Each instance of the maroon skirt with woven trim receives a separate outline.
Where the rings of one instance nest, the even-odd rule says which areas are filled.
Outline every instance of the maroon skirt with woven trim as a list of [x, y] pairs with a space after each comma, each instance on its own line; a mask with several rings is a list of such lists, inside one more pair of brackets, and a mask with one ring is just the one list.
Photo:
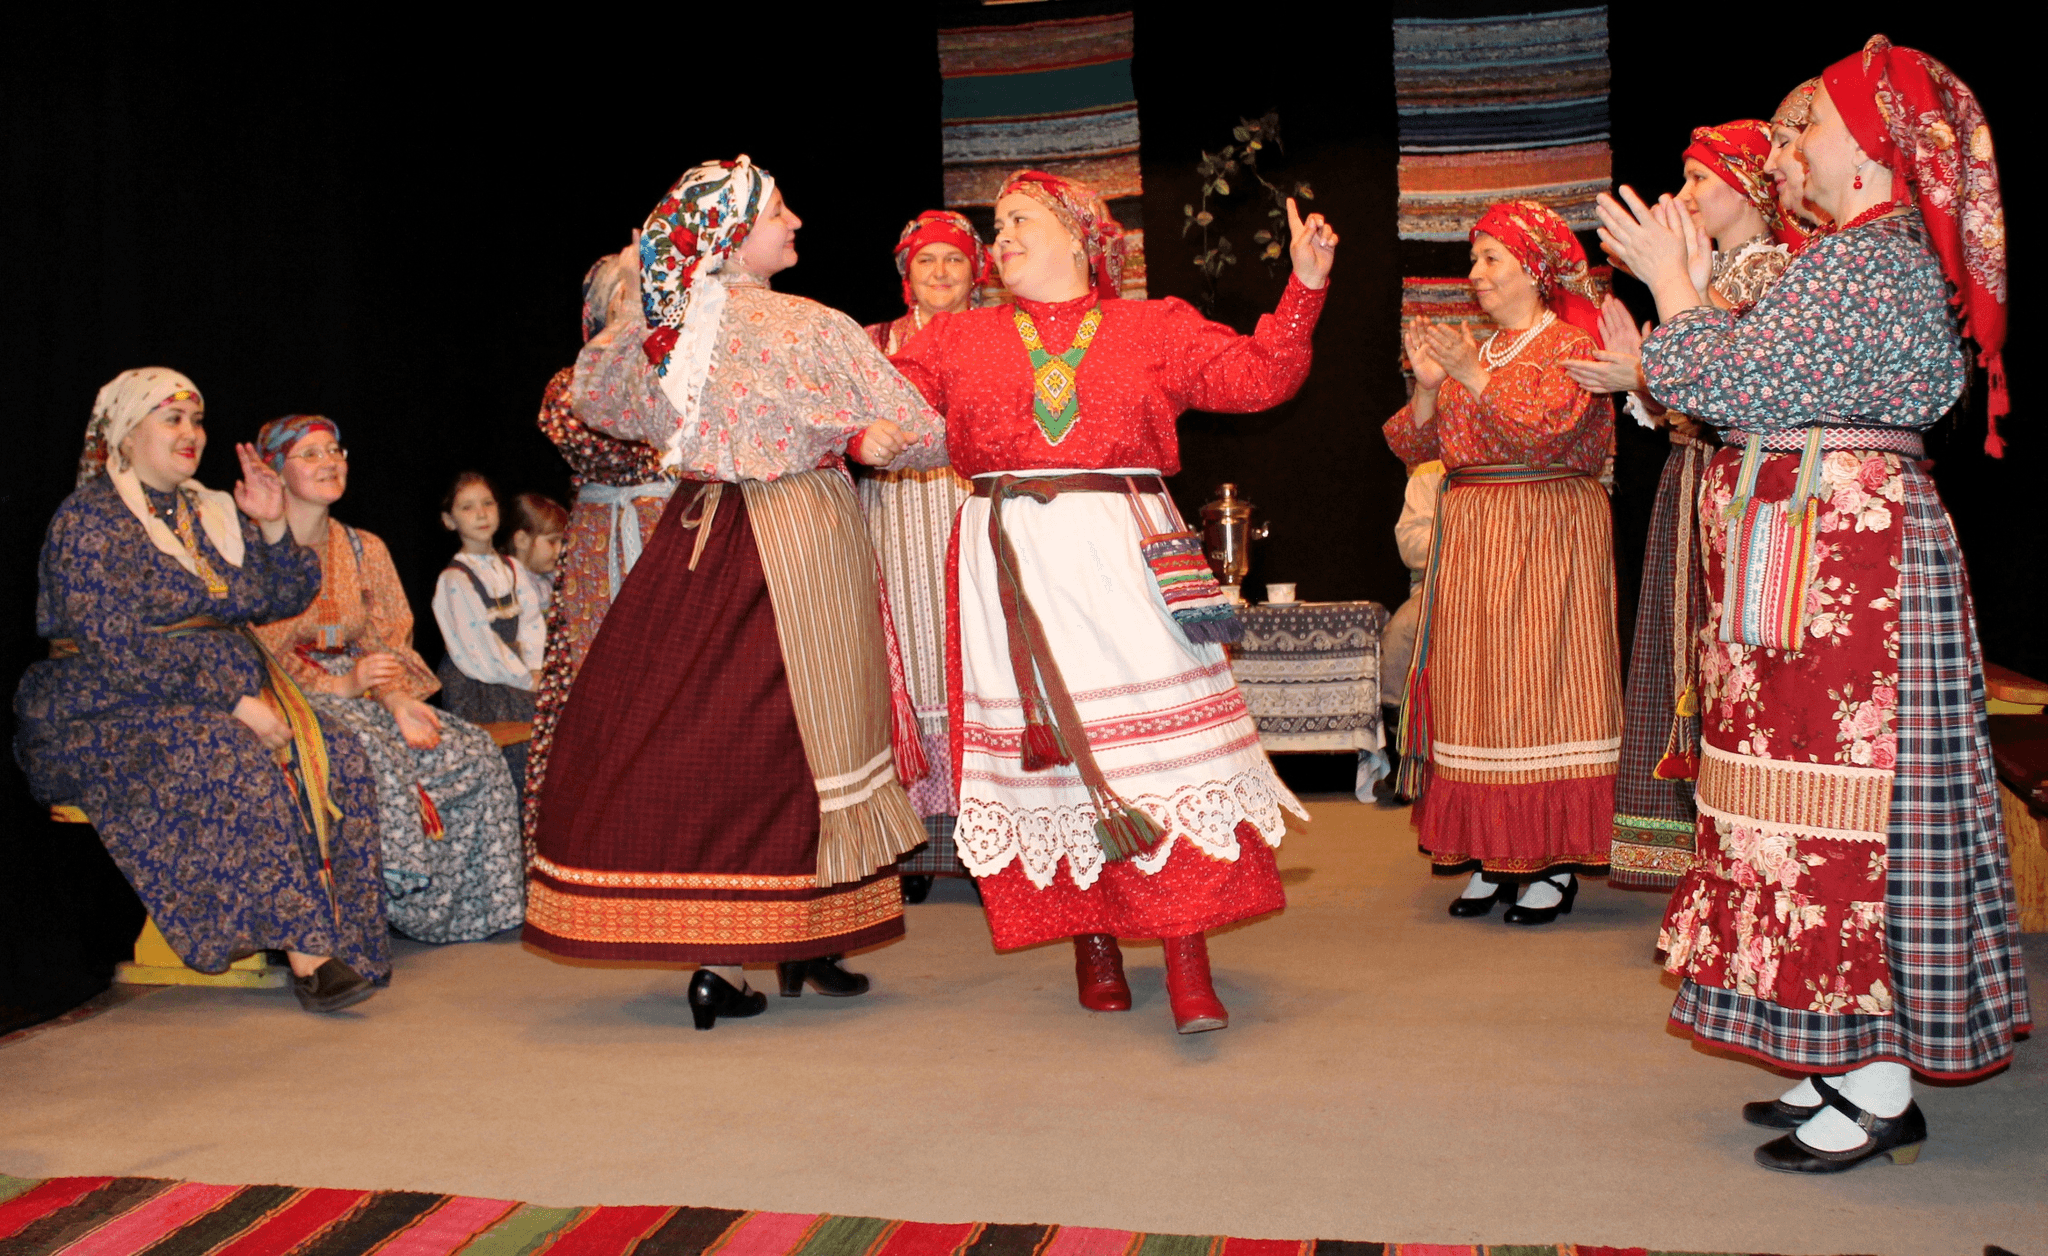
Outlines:
[[814, 886], [820, 810], [799, 734], [768, 588], [741, 492], [727, 485], [694, 572], [688, 565], [699, 534], [681, 524], [695, 494], [687, 485], [675, 494], [592, 644], [560, 717], [541, 795], [524, 939], [538, 947], [568, 957], [720, 964], [812, 958], [871, 945], [903, 934], [901, 894], [894, 871], [824, 890]]

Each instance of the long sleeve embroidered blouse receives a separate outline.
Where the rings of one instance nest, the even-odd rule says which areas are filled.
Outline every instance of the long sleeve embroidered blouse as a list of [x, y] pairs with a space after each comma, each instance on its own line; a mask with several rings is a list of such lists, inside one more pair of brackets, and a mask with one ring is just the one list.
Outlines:
[[[953, 465], [964, 476], [1035, 469], [1152, 468], [1169, 475], [1179, 471], [1176, 419], [1188, 408], [1240, 414], [1268, 409], [1291, 398], [1306, 379], [1311, 362], [1311, 334], [1329, 289], [1310, 290], [1291, 277], [1275, 312], [1261, 317], [1250, 337], [1204, 318], [1183, 300], [1101, 301], [1102, 322], [1077, 371], [1078, 417], [1055, 444], [1033, 418], [1034, 381], [1031, 361], [1008, 305], [937, 316], [892, 361], [945, 416]], [[1070, 347], [1083, 319], [1099, 300], [1093, 295], [1062, 303], [1017, 302], [1031, 317], [1046, 349], [1057, 354]]]
[[1960, 393], [1967, 371], [1940, 264], [1929, 248], [1917, 214], [1905, 214], [1816, 240], [1795, 257], [1778, 280], [1743, 317], [1704, 307], [1683, 311], [1656, 330], [1643, 347], [1643, 371], [1657, 400], [1720, 427], [1766, 430], [1830, 424], [1925, 428], [1941, 417]]
[[372, 691], [374, 697], [393, 689], [419, 699], [438, 691], [440, 683], [412, 646], [413, 615], [388, 551], [378, 536], [358, 528], [353, 531], [363, 550], [360, 566], [342, 523], [330, 519], [325, 540], [313, 550], [319, 555], [320, 583], [317, 595], [301, 614], [257, 627], [256, 632], [294, 680], [309, 692], [340, 694], [345, 680], [306, 655], [320, 656], [348, 666], [366, 654], [381, 652], [395, 656], [403, 666], [403, 678]]
[[[141, 706], [195, 706], [225, 710], [260, 690], [266, 672], [259, 653], [240, 633], [202, 632], [175, 636], [147, 631], [202, 614], [233, 624], [254, 623], [296, 613], [312, 599], [318, 583], [317, 559], [288, 536], [267, 544], [251, 521], [241, 519], [245, 544], [243, 564], [235, 568], [216, 552], [203, 530], [194, 529], [202, 554], [228, 584], [227, 597], [211, 598], [202, 580], [154, 547], [109, 480], [101, 476], [71, 493], [52, 518], [40, 559], [36, 612], [38, 636], [73, 641], [79, 653], [33, 666], [16, 702], [23, 720], [81, 719]], [[162, 512], [171, 507], [171, 495], [144, 488], [151, 505]]]
[[[943, 425], [920, 395], [895, 372], [863, 330], [843, 313], [809, 300], [777, 292], [748, 276], [729, 279], [725, 306], [697, 421], [680, 433], [681, 477], [702, 480], [768, 480], [828, 464], [842, 456], [851, 437], [881, 419], [893, 420], [904, 431], [908, 445], [892, 467], [942, 466], [946, 460]], [[578, 357], [573, 384], [575, 416], [595, 431], [664, 448], [682, 425], [641, 345], [649, 332], [637, 314], [593, 340]]]
[[1601, 472], [1614, 440], [1614, 413], [1611, 399], [1582, 390], [1559, 364], [1565, 359], [1589, 357], [1595, 344], [1585, 332], [1559, 319], [1533, 336], [1508, 363], [1491, 370], [1488, 384], [1478, 398], [1456, 380], [1446, 380], [1438, 391], [1435, 414], [1427, 421], [1417, 421], [1412, 401], [1383, 426], [1390, 449], [1411, 469], [1438, 458], [1449, 467], [1514, 464], [1567, 467], [1595, 475]]
[[475, 573], [492, 598], [514, 594], [518, 611], [517, 644], [509, 644], [492, 628], [489, 614], [469, 577], [452, 569], [444, 569], [437, 580], [432, 606], [450, 660], [464, 674], [479, 682], [532, 690], [541, 667], [545, 645], [544, 609], [527, 580], [521, 578], [513, 560], [497, 555], [456, 554], [452, 561]]

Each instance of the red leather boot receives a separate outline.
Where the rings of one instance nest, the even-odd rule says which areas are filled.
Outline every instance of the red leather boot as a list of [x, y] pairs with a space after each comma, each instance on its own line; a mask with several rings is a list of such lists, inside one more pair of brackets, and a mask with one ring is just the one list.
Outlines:
[[1104, 934], [1086, 934], [1073, 937], [1079, 1000], [1083, 1007], [1096, 1011], [1122, 1011], [1131, 1009], [1132, 998], [1124, 973], [1121, 954], [1114, 937]]
[[1205, 935], [1199, 934], [1163, 939], [1167, 990], [1178, 1033], [1188, 1034], [1226, 1028], [1229, 1014], [1213, 991]]

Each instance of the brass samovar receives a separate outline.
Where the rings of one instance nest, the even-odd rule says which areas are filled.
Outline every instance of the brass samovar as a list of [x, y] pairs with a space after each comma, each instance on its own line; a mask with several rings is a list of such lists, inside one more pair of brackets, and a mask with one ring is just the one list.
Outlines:
[[1201, 507], [1203, 541], [1206, 557], [1225, 593], [1235, 599], [1250, 566], [1249, 546], [1252, 541], [1265, 539], [1269, 534], [1269, 524], [1251, 524], [1253, 505], [1237, 496], [1235, 484], [1225, 483], [1216, 488], [1216, 497]]

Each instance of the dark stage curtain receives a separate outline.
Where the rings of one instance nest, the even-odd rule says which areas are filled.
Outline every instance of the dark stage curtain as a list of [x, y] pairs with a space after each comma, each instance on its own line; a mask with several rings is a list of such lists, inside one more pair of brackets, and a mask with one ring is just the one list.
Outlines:
[[[889, 251], [904, 220], [941, 202], [937, 26], [960, 24], [961, 4], [805, 7], [708, 37], [677, 15], [670, 48], [647, 26], [613, 15], [520, 22], [500, 14], [447, 29], [400, 17], [238, 18], [140, 5], [72, 5], [61, 18], [15, 19], [0, 91], [0, 285], [9, 407], [22, 419], [0, 487], [0, 675], [9, 685], [43, 648], [33, 633], [35, 561], [47, 519], [67, 492], [94, 390], [122, 368], [159, 362], [188, 372], [207, 394], [211, 440], [200, 477], [223, 488], [233, 480], [233, 445], [282, 412], [320, 411], [340, 422], [352, 453], [352, 488], [337, 514], [384, 537], [411, 592], [428, 661], [440, 652], [426, 598], [453, 545], [436, 520], [438, 496], [458, 469], [484, 469], [507, 491], [567, 492], [564, 468], [532, 424], [543, 383], [576, 352], [577, 281], [598, 253], [616, 248], [685, 165], [743, 149], [776, 174], [800, 217], [802, 263], [777, 284], [872, 322], [901, 312]], [[1272, 174], [1309, 180], [1345, 238], [1312, 378], [1297, 399], [1265, 415], [1187, 417], [1176, 497], [1191, 512], [1220, 481], [1235, 480], [1274, 525], [1249, 581], [1295, 580], [1305, 598], [1401, 600], [1408, 585], [1391, 540], [1404, 477], [1377, 430], [1402, 401], [1390, 8], [1268, 13], [1253, 8], [1138, 3], [1136, 39], [1151, 293], [1193, 296], [1198, 279], [1179, 231], [1200, 151], [1221, 146], [1239, 117], [1280, 110], [1287, 145]], [[1810, 13], [1690, 50], [1668, 48], [1663, 11], [1620, 5], [1611, 13], [1615, 172], [1643, 188], [1673, 188], [1689, 127], [1772, 110], [1782, 92], [1878, 30], [1944, 58], [1979, 91], [2004, 138], [2023, 139], [2021, 40], [1977, 38], [1920, 10], [1856, 10], [1853, 27]], [[137, 909], [103, 855], [38, 817], [18, 770], [0, 772], [0, 1024], [58, 1012], [101, 986], [135, 930]], [[2041, 676], [2048, 668], [2036, 602], [2043, 575], [2030, 508], [2047, 462], [2025, 347], [2034, 319], [2023, 301], [2013, 315], [2015, 418], [2003, 464], [1982, 457], [1982, 396], [1936, 437], [1936, 474], [1962, 532], [1991, 657]], [[1624, 426], [1616, 510], [1626, 600], [1663, 451], [1659, 438]], [[1247, 330], [1280, 286], [1247, 257], [1224, 276], [1217, 316]], [[1402, 14], [1439, 16], [1558, 7], [1530, 4], [1402, 5]], [[1242, 255], [1260, 213], [1225, 213]], [[2025, 294], [2030, 254], [2021, 231], [2012, 287]], [[1049, 4], [992, 9], [1007, 22]]]

